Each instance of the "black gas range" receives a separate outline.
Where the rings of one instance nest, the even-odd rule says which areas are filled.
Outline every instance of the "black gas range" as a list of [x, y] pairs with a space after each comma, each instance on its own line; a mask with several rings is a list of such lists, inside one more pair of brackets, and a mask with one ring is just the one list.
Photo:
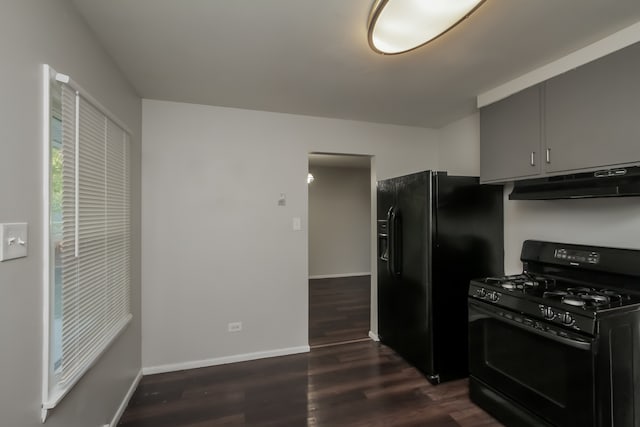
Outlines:
[[610, 313], [616, 313], [625, 308], [632, 308], [640, 303], [640, 295], [621, 289], [609, 289], [606, 285], [582, 284], [531, 273], [525, 273], [497, 278], [492, 277], [474, 281], [470, 285], [470, 296], [503, 307], [520, 312], [523, 316], [511, 316], [507, 311], [504, 315], [519, 322], [533, 323], [537, 319], [545, 323], [545, 331], [562, 333], [563, 327], [573, 331], [579, 331], [592, 335], [596, 333], [597, 319]]
[[471, 281], [469, 291], [470, 389], [471, 398], [509, 426], [640, 426], [640, 251], [537, 241], [525, 241], [522, 250], [523, 273], [501, 277], [490, 277]]

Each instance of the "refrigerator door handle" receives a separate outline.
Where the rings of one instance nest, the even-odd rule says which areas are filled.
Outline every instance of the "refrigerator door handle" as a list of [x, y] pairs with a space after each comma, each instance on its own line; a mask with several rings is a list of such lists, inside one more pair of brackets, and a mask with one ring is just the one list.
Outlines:
[[390, 214], [388, 211], [386, 219], [382, 220], [378, 220], [378, 242], [379, 260], [383, 261], [388, 263], [389, 259], [389, 232]]
[[389, 211], [390, 215], [389, 234], [389, 260], [388, 264], [389, 272], [392, 276], [397, 277], [401, 275], [400, 269], [398, 267], [398, 262], [400, 259], [399, 240], [401, 236], [400, 221], [400, 214], [398, 210], [392, 207]]
[[386, 254], [387, 268], [387, 272], [392, 276], [394, 275], [393, 270], [393, 251], [394, 233], [393, 226], [394, 210], [393, 206], [388, 209], [387, 215], [387, 236], [388, 234], [387, 248], [385, 254]]

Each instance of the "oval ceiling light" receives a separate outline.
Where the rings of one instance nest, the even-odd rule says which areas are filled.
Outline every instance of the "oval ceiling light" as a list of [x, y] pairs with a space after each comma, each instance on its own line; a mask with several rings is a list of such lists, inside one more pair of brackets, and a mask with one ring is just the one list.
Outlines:
[[374, 51], [383, 54], [396, 54], [406, 52], [417, 48], [433, 40], [452, 28], [472, 14], [472, 13], [487, 0], [376, 0], [369, 16], [368, 35], [369, 44]]

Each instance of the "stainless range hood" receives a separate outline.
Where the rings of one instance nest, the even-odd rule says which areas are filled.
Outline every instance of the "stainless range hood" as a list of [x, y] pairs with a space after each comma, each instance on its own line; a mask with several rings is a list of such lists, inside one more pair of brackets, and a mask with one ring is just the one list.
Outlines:
[[509, 200], [541, 200], [587, 198], [610, 197], [621, 197], [640, 196], [640, 166], [610, 169], [593, 172], [557, 176], [525, 180], [515, 182], [513, 191], [509, 196]]

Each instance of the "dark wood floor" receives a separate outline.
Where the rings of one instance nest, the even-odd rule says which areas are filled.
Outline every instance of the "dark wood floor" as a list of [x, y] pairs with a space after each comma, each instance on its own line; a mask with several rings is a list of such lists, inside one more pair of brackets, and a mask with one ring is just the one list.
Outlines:
[[312, 348], [325, 345], [367, 339], [370, 328], [370, 275], [352, 277], [309, 280], [309, 344]]
[[332, 427], [337, 426], [374, 427], [501, 427], [499, 423], [469, 401], [467, 394], [467, 380], [461, 380], [434, 386], [427, 382], [423, 376], [388, 348], [378, 343], [369, 341], [312, 349], [310, 353], [148, 376], [143, 378], [119, 424], [123, 427], [161, 427], [272, 426], [295, 427], [299, 426]]

